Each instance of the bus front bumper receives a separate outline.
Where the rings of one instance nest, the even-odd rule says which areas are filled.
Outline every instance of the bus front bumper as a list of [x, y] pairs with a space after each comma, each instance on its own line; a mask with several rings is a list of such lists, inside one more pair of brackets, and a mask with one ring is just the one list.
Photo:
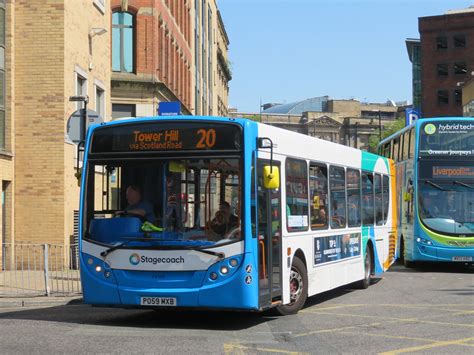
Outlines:
[[426, 261], [441, 262], [474, 262], [474, 247], [445, 247], [429, 245], [416, 241], [416, 254], [414, 260]]

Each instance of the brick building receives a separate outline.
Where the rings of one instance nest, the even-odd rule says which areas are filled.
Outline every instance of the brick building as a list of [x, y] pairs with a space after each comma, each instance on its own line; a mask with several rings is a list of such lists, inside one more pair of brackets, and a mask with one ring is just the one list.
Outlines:
[[419, 18], [419, 25], [421, 52], [421, 62], [422, 112], [424, 117], [449, 116], [462, 116], [462, 85], [469, 80], [474, 69], [474, 7], [462, 10], [450, 11], [443, 15]]
[[[151, 2], [147, 0], [111, 0], [112, 18], [112, 114], [113, 118], [147, 116], [156, 115], [159, 102], [168, 101], [180, 101], [182, 114], [215, 114], [226, 111], [222, 107], [227, 105], [229, 75], [224, 76], [224, 80], [218, 80], [218, 70], [222, 62], [227, 64], [227, 50], [229, 42], [215, 0], [186, 1], [182, 0], [160, 0]], [[217, 111], [220, 102], [221, 110]]]
[[11, 243], [40, 243], [69, 244], [74, 222], [74, 211], [78, 206], [79, 190], [74, 174], [76, 148], [65, 135], [67, 119], [82, 103], [68, 102], [71, 95], [89, 95], [89, 106], [106, 118], [110, 113], [110, 33], [109, 29], [110, 13], [102, 0], [49, 1], [42, 0], [8, 1], [2, 0], [0, 4], [0, 16], [4, 17], [4, 32], [1, 39], [1, 77], [4, 90], [1, 100], [0, 138], [0, 180], [2, 188], [2, 207], [0, 211], [0, 234], [2, 246]]

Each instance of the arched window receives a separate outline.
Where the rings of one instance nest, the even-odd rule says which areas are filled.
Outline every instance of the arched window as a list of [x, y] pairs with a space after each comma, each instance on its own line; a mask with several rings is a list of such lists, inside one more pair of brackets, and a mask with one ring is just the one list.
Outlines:
[[135, 20], [133, 14], [126, 12], [114, 12], [112, 16], [112, 70], [120, 72], [134, 72], [134, 60]]

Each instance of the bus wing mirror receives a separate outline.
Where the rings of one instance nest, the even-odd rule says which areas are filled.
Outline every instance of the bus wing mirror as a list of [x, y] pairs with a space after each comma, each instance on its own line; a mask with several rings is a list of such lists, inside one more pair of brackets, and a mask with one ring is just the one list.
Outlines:
[[279, 168], [275, 166], [268, 165], [263, 167], [264, 187], [267, 189], [275, 189], [279, 188], [280, 184], [279, 183], [280, 180], [279, 175]]

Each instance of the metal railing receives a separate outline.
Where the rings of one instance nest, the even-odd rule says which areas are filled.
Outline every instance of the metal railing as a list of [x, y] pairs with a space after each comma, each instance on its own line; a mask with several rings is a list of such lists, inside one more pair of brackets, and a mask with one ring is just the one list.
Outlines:
[[50, 296], [79, 294], [82, 292], [80, 283], [79, 264], [77, 249], [76, 245], [67, 246], [63, 245], [39, 244], [3, 244], [1, 250], [0, 267], [0, 297], [36, 296], [45, 295]]

